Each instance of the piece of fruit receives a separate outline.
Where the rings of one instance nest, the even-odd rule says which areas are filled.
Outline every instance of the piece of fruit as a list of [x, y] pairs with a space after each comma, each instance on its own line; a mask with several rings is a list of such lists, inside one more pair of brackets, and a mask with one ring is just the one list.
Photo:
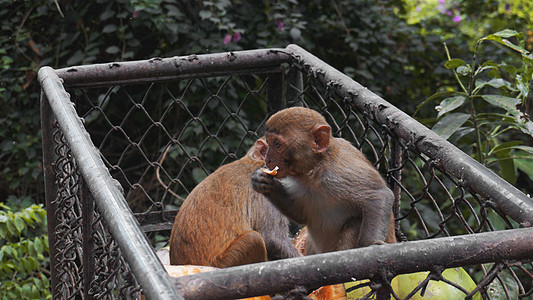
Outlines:
[[262, 171], [270, 175], [274, 176], [276, 175], [278, 170], [279, 170], [279, 168], [277, 165], [274, 169], [270, 170], [267, 168], [262, 168]]
[[[422, 289], [418, 290], [414, 296], [410, 298], [414, 300], [421, 299], [463, 299], [466, 295], [465, 293], [453, 286], [443, 281], [438, 281], [430, 280], [422, 298], [421, 293]], [[410, 293], [423, 281], [424, 281], [429, 273], [428, 271], [424, 272], [397, 275], [391, 282], [392, 286], [397, 285], [396, 293], [402, 300]], [[476, 288], [476, 284], [465, 270], [459, 267], [460, 268], [450, 268], [443, 271], [442, 275], [446, 279], [457, 284], [469, 292]], [[481, 299], [480, 293], [478, 292], [472, 298], [476, 300]]]
[[345, 300], [347, 299], [345, 290], [345, 286], [342, 284], [337, 284], [335, 285], [330, 285], [321, 287], [310, 294], [307, 297], [313, 300]]

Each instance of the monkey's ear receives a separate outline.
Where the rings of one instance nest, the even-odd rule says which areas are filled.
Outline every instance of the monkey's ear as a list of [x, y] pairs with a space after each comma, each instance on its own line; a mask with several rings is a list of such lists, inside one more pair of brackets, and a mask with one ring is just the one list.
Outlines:
[[264, 161], [268, 147], [268, 146], [264, 138], [259, 138], [255, 143], [254, 150], [252, 155], [254, 159], [261, 160], [263, 160]]
[[315, 153], [322, 153], [326, 151], [328, 147], [330, 142], [331, 132], [331, 127], [328, 125], [316, 125], [312, 130], [312, 134], [314, 139], [313, 144], [313, 149]]

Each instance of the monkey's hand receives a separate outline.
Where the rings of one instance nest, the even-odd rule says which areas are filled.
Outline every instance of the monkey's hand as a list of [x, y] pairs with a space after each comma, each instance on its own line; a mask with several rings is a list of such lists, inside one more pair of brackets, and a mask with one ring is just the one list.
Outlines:
[[274, 176], [269, 174], [266, 172], [261, 168], [254, 172], [251, 179], [253, 188], [258, 192], [262, 194], [269, 194], [277, 188], [275, 188], [275, 184], [279, 186], [277, 189], [283, 189], [282, 188], [279, 183], [276, 184], [276, 180]]
[[287, 177], [280, 179], [266, 173], [263, 170], [259, 169], [254, 172], [251, 178], [252, 185], [255, 191], [262, 194], [285, 215], [297, 223], [302, 224], [306, 224], [302, 209], [296, 205], [298, 194], [289, 186], [294, 186], [294, 179]]

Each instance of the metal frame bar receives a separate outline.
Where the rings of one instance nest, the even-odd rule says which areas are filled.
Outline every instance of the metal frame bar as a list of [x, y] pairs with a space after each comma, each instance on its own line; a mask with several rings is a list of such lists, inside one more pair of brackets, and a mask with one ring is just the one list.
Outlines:
[[[56, 198], [57, 190], [55, 183], [55, 176], [53, 168], [53, 162], [57, 161], [57, 156], [54, 151], [55, 144], [53, 138], [53, 129], [55, 120], [47, 98], [45, 93], [41, 91], [40, 107], [41, 105], [41, 119], [42, 135], [43, 157], [44, 177], [45, 187], [45, 197], [47, 212], [47, 227], [48, 233], [53, 233], [57, 225], [57, 221], [56, 217], [52, 212], [57, 212], [57, 206], [54, 200]], [[49, 250], [51, 277], [51, 291], [52, 295], [56, 295], [56, 283], [60, 282], [57, 277], [58, 273], [56, 270], [57, 262], [57, 250], [54, 245], [56, 244], [56, 234], [49, 234]]]
[[282, 49], [273, 49], [250, 50], [233, 52], [165, 58], [154, 58], [147, 60], [124, 62], [116, 62], [105, 64], [98, 64], [70, 67], [56, 70], [57, 75], [63, 79], [65, 88], [78, 87], [92, 87], [160, 81], [196, 76], [201, 77], [234, 74], [240, 74], [281, 72], [281, 64], [290, 62], [291, 57]]
[[306, 288], [317, 288], [324, 285], [333, 284], [368, 278], [391, 277], [398, 274], [433, 270], [437, 267], [447, 268], [508, 260], [533, 259], [533, 228], [506, 230], [504, 234], [500, 232], [493, 232], [433, 239], [403, 243], [381, 245], [269, 262], [234, 267], [177, 278], [172, 278], [173, 284], [177, 291], [187, 299], [232, 299], [256, 296], [286, 291], [303, 284]]

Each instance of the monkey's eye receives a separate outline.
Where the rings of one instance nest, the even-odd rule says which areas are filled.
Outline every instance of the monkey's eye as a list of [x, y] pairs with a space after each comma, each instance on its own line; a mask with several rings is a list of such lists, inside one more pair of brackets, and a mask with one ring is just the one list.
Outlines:
[[274, 139], [273, 143], [272, 144], [273, 147], [275, 148], [279, 148], [281, 147], [281, 143], [278, 139]]

